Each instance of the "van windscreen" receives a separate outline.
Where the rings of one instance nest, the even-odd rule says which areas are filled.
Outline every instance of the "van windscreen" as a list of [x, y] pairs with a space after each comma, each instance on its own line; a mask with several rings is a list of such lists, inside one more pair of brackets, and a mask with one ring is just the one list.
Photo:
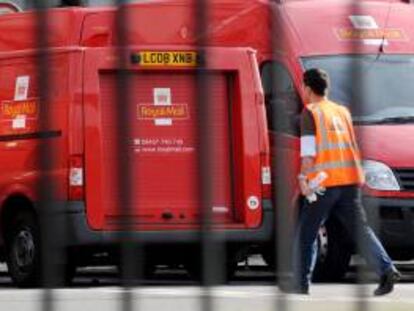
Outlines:
[[351, 109], [355, 123], [399, 123], [414, 122], [414, 73], [414, 55], [346, 55], [307, 57], [301, 58], [305, 69], [320, 68], [328, 72], [331, 82], [329, 96], [332, 100], [345, 105]]

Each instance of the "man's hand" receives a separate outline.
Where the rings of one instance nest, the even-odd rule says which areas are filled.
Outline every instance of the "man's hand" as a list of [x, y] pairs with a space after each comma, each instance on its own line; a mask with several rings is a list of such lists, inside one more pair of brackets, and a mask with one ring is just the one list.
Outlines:
[[298, 177], [300, 190], [302, 195], [307, 196], [313, 193], [309, 186], [308, 183], [306, 176], [311, 170], [314, 166], [315, 158], [313, 157], [302, 157], [301, 160], [301, 172]]
[[312, 194], [312, 190], [309, 186], [307, 181], [303, 179], [300, 179], [299, 181], [299, 185], [301, 193], [303, 196], [307, 196], [311, 194]]

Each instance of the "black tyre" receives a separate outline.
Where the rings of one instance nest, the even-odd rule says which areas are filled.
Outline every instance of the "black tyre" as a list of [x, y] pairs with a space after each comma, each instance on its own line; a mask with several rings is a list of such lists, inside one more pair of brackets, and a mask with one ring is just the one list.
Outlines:
[[11, 231], [6, 235], [7, 253], [7, 263], [10, 276], [15, 284], [20, 287], [30, 287], [39, 285], [41, 277], [41, 250], [39, 230], [38, 224], [33, 214], [28, 212], [24, 212], [16, 216], [10, 227]]
[[[42, 285], [42, 264], [40, 231], [38, 223], [34, 214], [30, 212], [23, 212], [16, 215], [10, 225], [11, 230], [6, 235], [7, 259], [7, 264], [9, 273], [14, 283], [19, 287], [36, 287]], [[59, 268], [59, 273], [63, 274], [61, 279], [54, 280], [52, 285], [57, 287], [71, 284], [76, 272], [76, 265], [71, 261]]]
[[318, 258], [313, 277], [313, 281], [324, 282], [339, 282], [343, 279], [349, 268], [352, 251], [349, 241], [345, 237], [347, 236], [339, 224], [335, 222], [329, 222], [320, 230], [318, 240]]

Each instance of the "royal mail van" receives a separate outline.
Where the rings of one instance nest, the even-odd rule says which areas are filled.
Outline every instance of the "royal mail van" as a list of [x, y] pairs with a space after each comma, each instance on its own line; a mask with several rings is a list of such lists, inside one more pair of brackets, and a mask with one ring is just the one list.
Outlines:
[[[394, 259], [410, 259], [414, 257], [414, 162], [413, 134], [414, 126], [413, 84], [414, 80], [414, 5], [408, 1], [387, 1], [375, 0], [351, 1], [343, 0], [231, 1], [218, 1], [210, 11], [211, 19], [209, 33], [212, 46], [232, 44], [256, 49], [266, 101], [269, 134], [273, 157], [278, 147], [292, 162], [290, 166], [291, 176], [295, 176], [298, 168], [298, 117], [303, 108], [301, 84], [302, 73], [307, 69], [317, 67], [324, 69], [330, 74], [332, 82], [330, 99], [350, 107], [363, 154], [367, 182], [364, 188], [364, 198], [368, 219]], [[317, 277], [327, 279], [339, 279], [347, 270], [353, 249], [352, 245], [334, 218], [330, 219], [320, 234], [320, 257]], [[274, 111], [284, 111], [284, 116], [276, 116]], [[277, 79], [271, 84], [272, 69]], [[276, 125], [275, 121], [283, 119], [283, 124]], [[294, 187], [294, 179], [288, 183]], [[273, 176], [277, 175], [273, 167]], [[272, 51], [271, 42], [275, 45]]]
[[[413, 94], [411, 85], [414, 79], [414, 6], [407, 0], [363, 0], [359, 1], [343, 0], [294, 0], [278, 1], [256, 0], [213, 0], [209, 3], [209, 18], [208, 29], [204, 35], [210, 46], [230, 46], [252, 48], [257, 51], [256, 55], [264, 91], [267, 116], [267, 130], [271, 146], [272, 163], [277, 163], [276, 154], [288, 160], [289, 176], [283, 183], [291, 189], [295, 189], [299, 160], [299, 117], [303, 107], [301, 88], [302, 73], [308, 68], [319, 67], [328, 71], [332, 80], [330, 98], [351, 108], [364, 158], [364, 164], [367, 180], [364, 190], [364, 198], [368, 219], [395, 260], [414, 258], [413, 222], [414, 212], [414, 151], [412, 147], [414, 107], [412, 103]], [[168, 19], [169, 27], [165, 30], [162, 23], [155, 25], [155, 33], [142, 32], [136, 33], [143, 42], [151, 44], [169, 40], [178, 44], [192, 42], [199, 37], [192, 19], [195, 14], [192, 0], [175, 0], [144, 3], [140, 7], [141, 17], [135, 21], [144, 28], [151, 20]], [[330, 219], [321, 231], [319, 265], [316, 276], [325, 279], [340, 279], [347, 270], [354, 247], [335, 219]], [[263, 243], [261, 252], [269, 263], [273, 262], [274, 242]], [[272, 173], [274, 181], [280, 173], [272, 166]], [[272, 71], [276, 79], [272, 85]], [[275, 210], [282, 207], [275, 205]]]
[[[248, 48], [214, 46], [206, 48], [202, 56], [187, 38], [194, 21], [191, 15], [183, 15], [188, 22], [180, 29], [181, 43], [171, 39], [171, 5], [161, 4], [128, 4], [127, 11], [131, 21], [127, 34], [128, 40], [120, 53], [115, 24], [116, 8], [61, 8], [48, 11], [48, 71], [47, 96], [42, 96], [42, 78], [37, 63], [36, 14], [32, 12], [9, 12], [0, 16], [0, 223], [2, 260], [7, 262], [11, 278], [19, 287], [39, 284], [42, 253], [40, 248], [42, 227], [42, 206], [39, 202], [39, 183], [46, 176], [53, 186], [51, 209], [64, 216], [62, 222], [65, 229], [64, 241], [67, 252], [67, 279], [73, 276], [74, 267], [94, 263], [95, 256], [116, 263], [119, 232], [125, 225], [132, 230], [131, 238], [148, 248], [146, 262], [151, 264], [175, 262], [198, 266], [197, 253], [200, 236], [201, 207], [199, 162], [201, 141], [198, 132], [200, 102], [196, 96], [196, 74], [200, 57], [207, 57], [207, 64], [204, 70], [209, 82], [208, 105], [210, 142], [209, 173], [211, 196], [212, 232], [214, 239], [227, 247], [227, 255], [222, 255], [229, 267], [234, 266], [241, 253], [252, 245], [270, 240], [273, 218], [270, 196], [269, 145], [265, 127], [266, 121], [264, 100], [255, 50]], [[120, 205], [119, 173], [119, 107], [127, 111], [128, 135], [130, 206], [126, 208]], [[128, 81], [129, 101], [120, 103], [117, 85], [121, 62]], [[47, 170], [43, 169], [38, 158], [39, 150], [43, 144], [52, 156]]]

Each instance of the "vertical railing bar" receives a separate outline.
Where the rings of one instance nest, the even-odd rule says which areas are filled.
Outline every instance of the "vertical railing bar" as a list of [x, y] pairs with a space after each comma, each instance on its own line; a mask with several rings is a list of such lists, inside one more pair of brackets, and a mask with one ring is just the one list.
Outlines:
[[[58, 279], [57, 262], [58, 257], [56, 243], [51, 237], [55, 236], [54, 230], [56, 226], [53, 208], [52, 203], [55, 191], [53, 183], [49, 175], [54, 161], [52, 152], [49, 146], [49, 140], [43, 140], [38, 144], [37, 151], [37, 158], [40, 175], [40, 179], [37, 190], [39, 199], [39, 219], [41, 246], [41, 274], [40, 279], [44, 287], [42, 298], [42, 309], [45, 311], [51, 311], [55, 309], [55, 305], [53, 287]], [[38, 124], [40, 131], [47, 131], [50, 126], [50, 98], [48, 90], [50, 86], [49, 81], [49, 61], [48, 48], [49, 44], [48, 39], [48, 0], [33, 0], [33, 6], [35, 10], [36, 28], [36, 56], [37, 80], [39, 92], [39, 104], [40, 116]]]
[[118, 41], [118, 45], [116, 50], [118, 62], [116, 85], [116, 102], [117, 148], [119, 156], [117, 166], [117, 188], [120, 200], [117, 203], [126, 219], [121, 221], [119, 236], [121, 245], [121, 281], [123, 290], [122, 293], [122, 311], [130, 311], [134, 310], [132, 289], [134, 278], [134, 270], [135, 266], [134, 259], [134, 243], [132, 235], [133, 226], [132, 217], [131, 186], [133, 182], [130, 169], [131, 165], [130, 138], [131, 131], [129, 119], [130, 87], [130, 80], [128, 72], [128, 26], [127, 0], [116, 0], [117, 11], [116, 12], [116, 33]]
[[[289, 208], [288, 204], [290, 191], [287, 180], [288, 174], [288, 162], [282, 150], [283, 140], [281, 133], [283, 118], [286, 114], [282, 105], [277, 105], [273, 111], [273, 116], [268, 116], [275, 121], [276, 138], [274, 143], [276, 144], [276, 155], [272, 157], [272, 166], [275, 170], [274, 173], [276, 177], [272, 200], [275, 213], [274, 224], [275, 240], [274, 238], [275, 265], [275, 288], [276, 292], [275, 299], [275, 310], [280, 311], [285, 311], [289, 310], [289, 303], [284, 294], [277, 291], [277, 286], [280, 288], [286, 288], [288, 284], [287, 274], [289, 269], [291, 239], [290, 232]], [[277, 21], [280, 17], [276, 8], [277, 1], [270, 3], [269, 7], [270, 25], [269, 40], [273, 62], [277, 59], [278, 51], [284, 48], [284, 43], [283, 29], [279, 29], [280, 25]], [[271, 92], [273, 92], [273, 87], [277, 81], [277, 77], [274, 66], [271, 64], [271, 73], [270, 78]], [[277, 33], [282, 35], [276, 37]]]
[[[359, 111], [363, 111], [363, 107], [356, 107], [364, 102], [364, 99], [357, 103], [358, 98], [362, 99], [365, 95], [364, 90], [364, 80], [362, 76], [361, 68], [359, 67], [357, 57], [354, 57], [351, 66], [351, 77], [353, 82], [352, 89], [356, 90], [353, 94], [350, 105], [351, 110], [358, 111], [354, 108], [359, 108]], [[369, 305], [367, 300], [368, 292], [367, 286], [365, 285], [367, 280], [366, 267], [357, 264], [356, 271], [356, 283], [355, 287], [357, 300], [354, 308], [358, 311], [365, 311], [369, 310]], [[358, 221], [357, 230], [357, 237], [355, 242], [357, 251], [358, 254], [362, 254], [361, 250], [363, 246], [361, 236], [362, 229]], [[360, 47], [360, 42], [356, 41], [352, 43], [352, 51], [354, 55], [359, 55], [361, 50]], [[358, 1], [354, 0], [351, 9], [351, 15], [358, 15]], [[364, 143], [360, 136], [359, 145], [361, 149], [361, 156], [363, 159], [363, 149]]]
[[198, 58], [198, 63], [196, 71], [196, 92], [198, 135], [197, 141], [199, 177], [200, 217], [201, 225], [200, 235], [201, 247], [201, 265], [202, 269], [201, 278], [202, 285], [201, 304], [201, 310], [206, 311], [213, 310], [211, 294], [212, 276], [213, 269], [211, 264], [213, 244], [211, 222], [212, 224], [211, 203], [212, 183], [210, 174], [211, 160], [211, 143], [208, 129], [211, 118], [211, 109], [209, 109], [209, 78], [207, 70], [207, 54], [206, 47], [208, 43], [207, 33], [208, 13], [208, 5], [206, 0], [195, 0], [196, 36], [196, 46]]

